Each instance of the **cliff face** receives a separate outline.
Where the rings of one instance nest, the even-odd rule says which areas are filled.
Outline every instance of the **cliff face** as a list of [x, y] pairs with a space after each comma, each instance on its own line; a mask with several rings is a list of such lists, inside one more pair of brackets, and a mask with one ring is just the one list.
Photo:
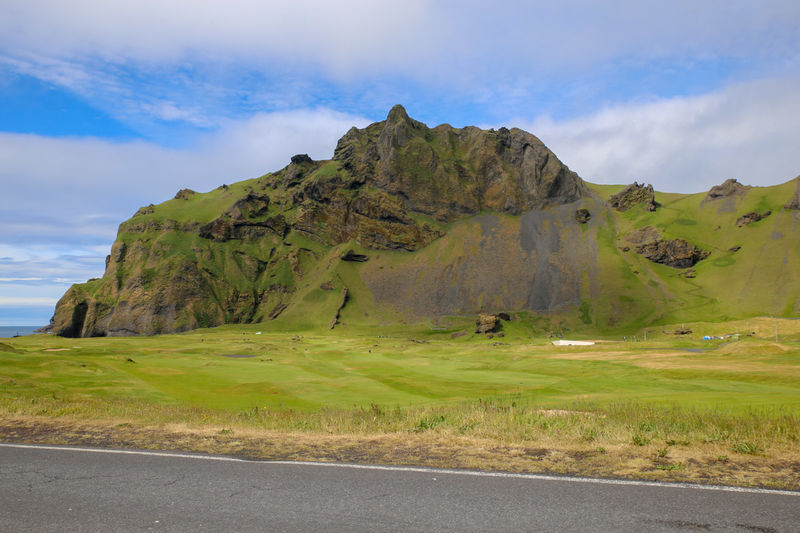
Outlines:
[[[598, 329], [643, 327], [654, 322], [705, 320], [716, 316], [791, 315], [800, 313], [800, 213], [797, 209], [800, 186], [795, 181], [769, 188], [746, 187], [731, 179], [704, 195], [660, 194], [649, 185], [599, 186], [583, 182], [534, 136], [518, 129], [483, 130], [476, 128], [426, 127], [396, 105], [384, 121], [347, 132], [339, 141], [331, 160], [314, 161], [304, 154], [295, 155], [285, 168], [261, 177], [224, 186], [203, 194], [185, 188], [165, 203], [143, 207], [120, 227], [102, 278], [72, 286], [57, 304], [51, 331], [66, 336], [136, 335], [175, 332], [230, 323], [250, 323], [276, 319], [291, 327], [346, 327], [348, 323], [428, 323], [480, 313], [514, 312], [535, 324], [563, 323]], [[736, 225], [743, 215], [771, 212], [772, 216], [749, 225]]]

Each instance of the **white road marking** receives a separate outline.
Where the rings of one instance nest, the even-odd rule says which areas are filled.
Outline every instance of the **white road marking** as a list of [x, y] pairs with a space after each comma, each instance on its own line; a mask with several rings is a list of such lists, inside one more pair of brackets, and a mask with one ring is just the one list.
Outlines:
[[321, 467], [418, 473], [468, 476], [522, 479], [629, 486], [640, 486], [666, 488], [680, 488], [744, 493], [800, 496], [800, 491], [754, 488], [690, 483], [647, 481], [560, 476], [553, 475], [478, 471], [434, 468], [379, 465], [366, 465], [328, 462], [273, 460], [254, 460], [223, 456], [132, 450], [20, 444], [0, 443], [0, 447], [11, 448], [115, 454], [192, 459], [224, 462], [275, 465], [317, 466]]

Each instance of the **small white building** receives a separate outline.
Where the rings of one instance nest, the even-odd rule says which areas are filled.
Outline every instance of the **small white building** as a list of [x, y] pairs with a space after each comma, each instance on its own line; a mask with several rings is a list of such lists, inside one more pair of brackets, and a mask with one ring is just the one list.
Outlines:
[[588, 346], [596, 344], [592, 341], [566, 340], [557, 340], [552, 342], [552, 344], [558, 346]]

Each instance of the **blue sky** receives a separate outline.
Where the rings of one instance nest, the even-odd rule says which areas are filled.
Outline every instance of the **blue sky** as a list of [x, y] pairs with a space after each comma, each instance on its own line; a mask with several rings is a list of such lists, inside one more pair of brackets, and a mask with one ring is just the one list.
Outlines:
[[564, 162], [587, 180], [602, 183], [651, 182], [658, 190], [697, 192], [731, 177], [755, 186], [782, 183], [800, 174], [800, 5], [797, 1], [601, 2], [364, 1], [294, 2], [181, 0], [136, 2], [0, 0], [0, 325], [46, 324], [57, 300], [71, 283], [100, 276], [118, 224], [132, 215], [139, 206], [164, 201], [182, 187], [204, 190], [281, 168], [295, 152], [326, 159], [345, 130], [383, 119], [391, 106], [401, 102], [413, 117], [432, 125], [518, 126], [537, 134]]

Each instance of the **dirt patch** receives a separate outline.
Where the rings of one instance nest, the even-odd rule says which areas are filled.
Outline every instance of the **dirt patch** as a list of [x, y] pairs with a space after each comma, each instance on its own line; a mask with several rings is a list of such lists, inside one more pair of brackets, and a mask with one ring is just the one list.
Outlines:
[[546, 416], [560, 416], [569, 415], [592, 416], [598, 416], [597, 413], [593, 413], [589, 412], [573, 410], [555, 409], [539, 409], [534, 412]]
[[[631, 356], [631, 352], [619, 351], [595, 351], [593, 352], [578, 352], [552, 353], [547, 356], [551, 358], [576, 360], [615, 359], [620, 357]], [[568, 349], [571, 347], [565, 347]]]
[[58, 352], [71, 350], [71, 348], [48, 348], [50, 349], [45, 349], [42, 351], [47, 352]]
[[[742, 350], [726, 351], [721, 350], [684, 348], [678, 351], [650, 352], [625, 352], [619, 351], [595, 352], [557, 353], [548, 354], [547, 358], [554, 359], [577, 360], [590, 360], [616, 362], [621, 362], [643, 368], [658, 370], [699, 370], [759, 373], [766, 375], [775, 374], [777, 371], [775, 366], [767, 361], [750, 360], [746, 361], [738, 361], [725, 356], [747, 353], [745, 345]], [[800, 375], [795, 368], [787, 365], [780, 367], [780, 373], [787, 376]], [[784, 353], [778, 349], [784, 346], [775, 345], [776, 354]]]

